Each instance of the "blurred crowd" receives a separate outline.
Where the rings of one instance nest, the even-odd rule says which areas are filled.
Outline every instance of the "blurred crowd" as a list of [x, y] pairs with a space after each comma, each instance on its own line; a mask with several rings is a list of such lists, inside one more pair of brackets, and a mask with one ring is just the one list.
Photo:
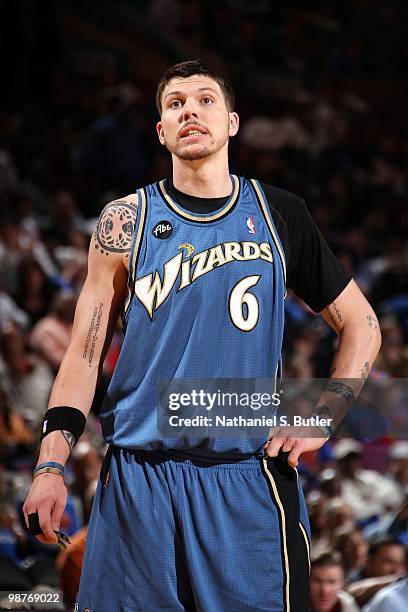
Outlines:
[[[41, 545], [24, 530], [21, 513], [38, 447], [39, 430], [52, 383], [69, 341], [76, 301], [85, 278], [88, 243], [103, 204], [170, 173], [169, 157], [155, 141], [154, 87], [164, 67], [190, 56], [222, 61], [235, 86], [242, 127], [231, 147], [232, 171], [290, 190], [304, 197], [314, 218], [335, 253], [357, 281], [378, 314], [384, 342], [371, 377], [379, 383], [408, 377], [407, 137], [402, 87], [408, 47], [402, 24], [407, 22], [408, 8], [399, 0], [326, 2], [273, 3], [266, 0], [209, 2], [158, 0], [119, 4], [126, 9], [126, 23], [114, 3], [105, 3], [103, 17], [93, 1], [78, 9], [75, 2], [43, 3], [40, 11], [35, 3], [19, 0], [9, 6], [9, 16], [0, 26], [6, 88], [0, 115], [0, 589], [34, 589], [41, 585], [63, 590], [67, 606], [74, 602], [91, 503], [105, 449], [97, 414], [121, 347], [120, 324], [109, 350], [85, 433], [74, 450], [65, 472], [70, 495], [61, 528], [73, 540], [68, 552]], [[383, 422], [376, 437], [356, 428], [362, 441], [343, 439], [329, 443], [318, 453], [305, 457], [299, 471], [305, 487], [312, 528], [311, 603], [316, 612], [395, 609], [381, 607], [384, 597], [408, 602], [407, 570], [408, 520], [408, 440], [394, 440], [395, 432], [408, 436], [407, 401], [397, 404], [393, 426]], [[301, 378], [326, 377], [337, 338], [320, 318], [290, 293], [286, 302], [285, 377]], [[132, 35], [132, 24], [147, 31], [163, 56], [150, 66], [150, 79], [128, 59], [150, 42]], [[79, 36], [85, 27], [90, 40], [86, 44]], [[101, 30], [108, 41], [104, 48], [98, 41]]]

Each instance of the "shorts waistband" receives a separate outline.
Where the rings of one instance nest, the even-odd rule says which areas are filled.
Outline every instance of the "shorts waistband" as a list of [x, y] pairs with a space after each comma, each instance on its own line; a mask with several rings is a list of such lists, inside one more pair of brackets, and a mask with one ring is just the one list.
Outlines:
[[185, 466], [204, 467], [219, 469], [259, 469], [260, 462], [263, 457], [262, 455], [254, 455], [238, 457], [224, 457], [220, 456], [206, 457], [186, 454], [171, 450], [161, 451], [154, 451], [138, 449], [130, 449], [111, 445], [108, 452], [132, 455], [140, 461], [145, 461], [149, 463], [162, 463], [166, 461], [173, 461]]

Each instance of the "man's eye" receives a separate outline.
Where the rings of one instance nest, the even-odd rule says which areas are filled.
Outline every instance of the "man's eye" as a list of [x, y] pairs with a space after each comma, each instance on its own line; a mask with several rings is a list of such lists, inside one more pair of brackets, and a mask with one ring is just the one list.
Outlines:
[[181, 105], [181, 101], [177, 99], [171, 101], [169, 107], [172, 108], [179, 108]]
[[208, 96], [205, 96], [202, 98], [202, 102], [205, 104], [210, 104], [214, 101]]

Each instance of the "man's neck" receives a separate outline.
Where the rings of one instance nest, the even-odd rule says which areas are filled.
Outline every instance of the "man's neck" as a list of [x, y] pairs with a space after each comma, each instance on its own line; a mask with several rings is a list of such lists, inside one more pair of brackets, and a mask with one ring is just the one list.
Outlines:
[[215, 198], [224, 197], [230, 195], [232, 190], [232, 185], [231, 178], [229, 174], [228, 159], [224, 154], [220, 160], [216, 159], [212, 156], [207, 158], [190, 162], [178, 159], [173, 156], [173, 184], [176, 189], [186, 194], [204, 198]]

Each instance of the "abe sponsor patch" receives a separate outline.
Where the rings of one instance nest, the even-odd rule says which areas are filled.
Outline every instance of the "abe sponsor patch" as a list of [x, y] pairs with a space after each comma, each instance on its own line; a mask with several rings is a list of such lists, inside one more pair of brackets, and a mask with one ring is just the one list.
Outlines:
[[163, 220], [157, 223], [154, 227], [152, 231], [152, 233], [156, 238], [161, 239], [165, 239], [169, 238], [172, 234], [173, 230], [172, 224], [169, 221]]

